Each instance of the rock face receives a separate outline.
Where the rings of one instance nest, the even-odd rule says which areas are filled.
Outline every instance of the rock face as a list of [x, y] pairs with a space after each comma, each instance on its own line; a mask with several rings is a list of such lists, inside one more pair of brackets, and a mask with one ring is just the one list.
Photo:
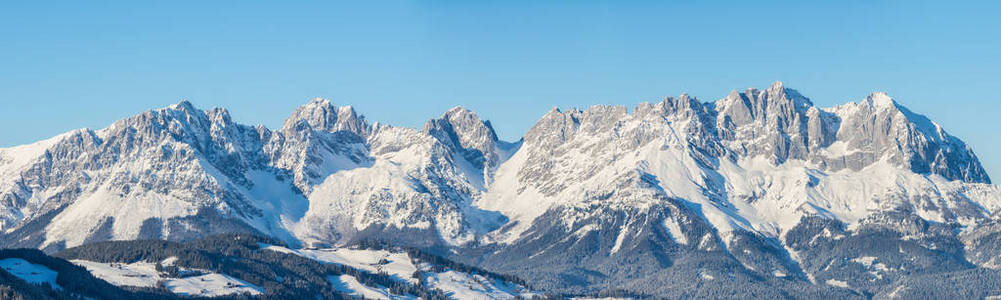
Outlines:
[[[370, 125], [350, 107], [335, 107], [326, 99], [316, 99], [294, 111], [280, 131], [234, 124], [225, 109], [197, 110], [187, 101], [120, 121], [100, 131], [79, 130], [36, 144], [2, 150], [4, 168], [2, 229], [11, 237], [29, 237], [10, 242], [28, 246], [57, 249], [94, 240], [154, 238], [185, 239], [218, 231], [254, 231], [296, 242], [341, 243], [371, 225], [391, 225], [400, 228], [433, 229], [449, 242], [465, 242], [472, 239], [482, 222], [468, 222], [470, 196], [482, 190], [486, 179], [513, 145], [498, 141], [491, 127], [468, 110], [456, 109], [430, 122], [424, 130]], [[26, 225], [42, 218], [42, 224]], [[233, 228], [218, 228], [217, 222]]]
[[[914, 271], [923, 274], [957, 272], [974, 268], [996, 268], [998, 225], [1001, 191], [993, 185], [971, 149], [928, 119], [908, 110], [883, 93], [874, 93], [859, 102], [821, 109], [798, 92], [777, 83], [764, 90], [750, 89], [707, 103], [686, 95], [638, 105], [631, 113], [620, 105], [549, 111], [515, 144], [499, 140], [491, 125], [469, 110], [457, 106], [417, 129], [370, 124], [350, 107], [340, 107], [318, 98], [295, 110], [279, 130], [235, 124], [224, 109], [199, 110], [184, 102], [121, 120], [102, 130], [77, 130], [34, 144], [0, 150], [0, 243], [54, 250], [98, 240], [154, 238], [181, 240], [219, 232], [257, 232], [303, 246], [344, 245], [367, 239], [437, 249], [456, 260], [537, 281], [542, 289], [567, 293], [582, 293], [620, 288], [641, 295], [714, 297], [739, 289], [765, 298], [794, 292], [817, 297], [872, 296]], [[690, 285], [692, 281], [718, 284], [720, 290]], [[949, 261], [941, 269], [928, 265], [930, 261]]]
[[367, 136], [371, 131], [371, 126], [365, 121], [364, 117], [357, 114], [351, 106], [337, 108], [328, 99], [316, 98], [307, 104], [300, 107], [287, 119], [283, 126], [282, 130], [285, 132], [301, 130], [305, 127], [318, 131], [325, 132], [337, 132], [344, 131], [360, 136]]
[[781, 83], [776, 83], [766, 90], [749, 89], [742, 93], [734, 91], [725, 98], [715, 103], [716, 123], [721, 137], [732, 152], [739, 156], [764, 156], [779, 164], [790, 159], [809, 161], [828, 171], [847, 169], [858, 171], [885, 157], [895, 165], [908, 168], [916, 173], [941, 175], [947, 179], [990, 184], [988, 176], [969, 147], [926, 118], [913, 113], [899, 105], [884, 93], [873, 93], [862, 101], [828, 109], [817, 108], [806, 98], [794, 90], [785, 88]]
[[[91, 240], [157, 238], [183, 239], [219, 230], [264, 232], [288, 239], [293, 237], [278, 225], [282, 220], [303, 214], [305, 198], [281, 178], [288, 173], [269, 166], [268, 159], [261, 150], [269, 141], [270, 132], [261, 127], [255, 128], [233, 123], [225, 109], [202, 111], [194, 108], [186, 101], [166, 108], [149, 111], [115, 123], [100, 131], [80, 130], [58, 137], [44, 145], [28, 145], [33, 151], [7, 151], [31, 162], [4, 172], [17, 175], [4, 178], [4, 197], [11, 200], [3, 208], [7, 232], [16, 231], [37, 218], [56, 212], [44, 225], [44, 230], [21, 233], [36, 236], [24, 241], [32, 246], [58, 248], [80, 244]], [[218, 217], [231, 222], [213, 222]]]

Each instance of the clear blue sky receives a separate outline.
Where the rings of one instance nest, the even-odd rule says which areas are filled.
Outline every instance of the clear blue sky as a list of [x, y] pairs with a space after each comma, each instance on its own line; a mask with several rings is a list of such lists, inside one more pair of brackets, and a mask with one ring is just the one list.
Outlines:
[[831, 1], [825, 4], [806, 4], [799, 1], [678, 1], [674, 3], [569, 1], [561, 3], [506, 1], [360, 1], [368, 4], [304, 3], [285, 5], [237, 1], [216, 1], [136, 3], [148, 1], [42, 3], [38, 1], [7, 1], [0, 5], [0, 147], [26, 143], [81, 127], [102, 128], [118, 119], [188, 98], [198, 107], [226, 106], [237, 121], [276, 128], [295, 107], [317, 96], [332, 98], [337, 105], [351, 104], [371, 120], [415, 127], [460, 103], [492, 121], [502, 138], [515, 141], [550, 107], [585, 107], [595, 103], [633, 105], [687, 92], [704, 100], [716, 100], [735, 88], [763, 87], [779, 79], [825, 107], [860, 99], [873, 91], [885, 91], [912, 110], [926, 115], [972, 145], [996, 181], [1001, 181], [1001, 153], [998, 88], [1001, 77], [1001, 4], [997, 1], [946, 3], [911, 1]]

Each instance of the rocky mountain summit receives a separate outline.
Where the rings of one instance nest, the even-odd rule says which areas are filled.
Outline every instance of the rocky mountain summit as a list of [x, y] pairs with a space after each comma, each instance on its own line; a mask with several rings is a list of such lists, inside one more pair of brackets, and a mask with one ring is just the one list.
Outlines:
[[0, 241], [6, 247], [31, 247], [52, 251], [102, 240], [164, 239], [182, 241], [217, 233], [259, 233], [298, 247], [337, 246], [373, 240], [404, 246], [430, 249], [457, 261], [530, 280], [536, 289], [569, 294], [617, 289], [631, 294], [664, 297], [711, 296], [739, 289], [753, 296], [858, 297], [917, 295], [932, 276], [974, 276], [968, 272], [998, 268], [1001, 251], [1001, 188], [993, 184], [971, 148], [925, 117], [910, 111], [883, 93], [874, 93], [857, 102], [822, 109], [796, 91], [777, 82], [766, 89], [735, 90], [723, 99], [707, 103], [685, 94], [634, 107], [608, 106], [549, 111], [517, 142], [500, 141], [489, 122], [463, 107], [455, 107], [417, 129], [371, 123], [349, 106], [340, 107], [318, 98], [295, 110], [279, 130], [234, 123], [225, 109], [198, 110], [186, 101], [130, 117], [101, 130], [80, 129], [34, 144], [0, 149]]

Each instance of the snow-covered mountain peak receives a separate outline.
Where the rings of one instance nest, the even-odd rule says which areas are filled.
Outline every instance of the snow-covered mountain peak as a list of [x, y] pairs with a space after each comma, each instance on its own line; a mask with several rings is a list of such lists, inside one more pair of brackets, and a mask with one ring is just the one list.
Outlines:
[[444, 145], [452, 148], [466, 160], [471, 163], [474, 168], [481, 170], [483, 178], [488, 181], [494, 169], [500, 163], [504, 156], [500, 147], [504, 143], [499, 140], [489, 121], [482, 120], [473, 112], [460, 106], [447, 110], [440, 118], [429, 120], [422, 129], [422, 132], [436, 139]]
[[959, 180], [967, 182], [989, 183], [990, 179], [970, 147], [961, 140], [948, 134], [943, 128], [923, 115], [913, 112], [883, 92], [871, 94], [860, 101], [826, 109], [825, 112], [830, 113], [839, 125], [836, 132], [836, 140], [844, 142], [835, 146], [847, 145], [847, 156], [855, 162], [849, 161], [848, 167], [857, 171], [863, 166], [862, 161], [888, 160], [893, 164], [920, 174], [938, 174], [950, 180]]
[[896, 106], [896, 102], [885, 92], [874, 92], [867, 96], [865, 101], [868, 101], [869, 104], [878, 107], [884, 107], [886, 108]]
[[784, 83], [781, 81], [775, 81], [769, 86], [769, 90], [777, 91], [780, 90], [784, 90], [785, 88]]
[[[971, 182], [988, 182], [980, 164], [967, 146], [927, 119], [891, 102], [898, 110], [882, 112], [819, 109], [797, 91], [777, 83], [765, 90], [748, 89], [743, 92], [734, 92], [713, 104], [704, 104], [688, 96], [667, 97], [658, 104], [640, 103], [631, 115], [623, 107], [598, 105], [582, 110], [550, 110], [525, 134], [525, 146], [507, 163], [499, 168], [496, 186], [519, 186], [490, 191], [481, 205], [501, 211], [519, 221], [518, 229], [507, 232], [509, 237], [527, 229], [528, 220], [556, 206], [573, 205], [605, 193], [625, 193], [624, 187], [600, 189], [600, 185], [620, 179], [658, 182], [666, 195], [724, 208], [710, 216], [716, 226], [748, 228], [769, 232], [795, 225], [801, 215], [814, 205], [829, 207], [812, 213], [826, 214], [833, 211], [851, 221], [867, 213], [864, 208], [873, 206], [868, 199], [848, 200], [829, 188], [841, 189], [844, 174], [881, 171], [898, 180], [917, 185], [918, 177], [933, 174], [952, 180]], [[771, 193], [777, 202], [761, 201], [762, 207], [740, 205], [734, 198], [746, 197], [747, 201], [764, 197], [764, 193]], [[780, 199], [799, 183], [807, 183], [805, 194], [793, 198], [800, 199], [798, 203]], [[983, 212], [942, 210], [932, 213], [979, 219]], [[734, 216], [726, 207], [734, 205], [752, 213], [723, 221]], [[913, 188], [900, 188], [897, 182], [889, 182], [873, 189], [904, 190], [908, 192]], [[890, 98], [875, 93], [868, 102], [883, 103]], [[830, 208], [830, 201], [858, 201], [842, 204], [842, 208]], [[763, 217], [753, 212], [758, 210], [783, 212]], [[837, 183], [825, 184], [824, 176], [837, 177]], [[798, 183], [779, 186], [777, 182], [787, 179]], [[778, 180], [776, 173], [787, 172], [788, 178]], [[778, 211], [766, 205], [789, 208]], [[808, 198], [819, 202], [805, 204]], [[949, 205], [966, 205], [960, 201]]]
[[306, 106], [311, 106], [328, 107], [333, 106], [332, 101], [326, 98], [320, 97], [316, 97], [312, 99], [306, 104], [303, 105]]
[[872, 92], [867, 96], [856, 102], [852, 102], [828, 108], [824, 108], [824, 110], [839, 115], [875, 114], [884, 113], [891, 116], [899, 112], [905, 108], [885, 92]]
[[782, 122], [792, 121], [813, 106], [812, 102], [797, 91], [786, 87], [779, 82], [764, 90], [750, 88], [741, 93], [734, 90], [724, 98], [715, 103], [716, 110], [738, 126], [756, 122], [768, 123], [773, 121]]
[[544, 115], [528, 130], [524, 136], [525, 143], [541, 146], [548, 143], [564, 141], [575, 133], [580, 124], [584, 111], [574, 108], [564, 110], [554, 107]]
[[176, 103], [168, 106], [166, 109], [179, 110], [185, 110], [192, 111], [196, 110], [192, 103], [190, 101], [181, 99], [178, 103]]
[[455, 130], [463, 144], [482, 144], [498, 140], [496, 134], [489, 121], [480, 119], [479, 116], [470, 110], [461, 106], [457, 106], [444, 113], [439, 120], [446, 120]]
[[476, 116], [475, 112], [472, 111], [460, 105], [458, 105], [451, 108], [441, 115], [442, 118], [450, 118], [450, 116], [462, 116], [469, 115]]
[[651, 105], [648, 103], [644, 103], [638, 106], [634, 111], [635, 114], [642, 115], [648, 113], [651, 109], [655, 109], [662, 117], [666, 117], [667, 115], [684, 114], [696, 115], [701, 114], [697, 111], [702, 110], [704, 105], [696, 98], [691, 96], [686, 93], [684, 93], [677, 98], [668, 96], [663, 98], [661, 102]]
[[[767, 94], [769, 99], [791, 101], [796, 105], [802, 107], [810, 107], [814, 105], [809, 99], [805, 97], [796, 90], [788, 87], [780, 81], [777, 81], [771, 84], [767, 90], [759, 91], [761, 93]], [[762, 99], [766, 97], [758, 97]]]
[[296, 130], [303, 125], [308, 125], [313, 130], [329, 132], [346, 131], [362, 136], [367, 136], [371, 131], [371, 126], [366, 122], [365, 117], [355, 112], [352, 106], [335, 107], [330, 100], [322, 98], [315, 98], [308, 103], [301, 106], [294, 111], [286, 120], [282, 128], [285, 132]]

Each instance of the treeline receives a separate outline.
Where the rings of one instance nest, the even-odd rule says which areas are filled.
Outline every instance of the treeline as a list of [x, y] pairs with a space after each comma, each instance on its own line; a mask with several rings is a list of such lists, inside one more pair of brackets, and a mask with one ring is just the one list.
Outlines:
[[904, 299], [986, 299], [1001, 295], [1001, 271], [997, 270], [980, 268], [948, 273], [914, 276], [903, 279], [893, 285], [884, 287], [877, 298], [891, 298], [890, 295]]
[[[425, 299], [448, 299], [447, 294], [439, 290], [431, 289], [424, 282], [415, 285], [384, 273], [373, 273], [338, 264], [323, 263], [296, 255], [261, 249], [262, 244], [283, 245], [280, 241], [246, 234], [228, 234], [209, 237], [182, 243], [148, 240], [99, 242], [65, 250], [52, 257], [36, 250], [0, 250], [0, 258], [17, 257], [42, 265], [59, 272], [57, 283], [64, 288], [62, 292], [12, 279], [12, 275], [0, 271], [0, 299], [77, 299], [81, 296], [97, 299], [174, 299], [179, 298], [164, 288], [120, 288], [96, 278], [83, 268], [72, 264], [66, 259], [80, 259], [108, 263], [159, 262], [171, 257], [177, 257], [173, 264], [158, 267], [162, 271], [180, 276], [180, 269], [198, 269], [229, 275], [262, 288], [265, 292], [262, 296], [239, 295], [224, 296], [216, 299], [297, 299], [308, 298], [331, 299], [348, 299], [353, 297], [338, 292], [331, 278], [342, 275], [350, 275], [366, 286], [387, 288], [394, 295], [409, 295]], [[839, 289], [821, 289], [812, 285], [795, 281], [773, 280], [756, 284], [732, 279], [700, 283], [686, 276], [697, 276], [699, 270], [681, 263], [682, 270], [675, 269], [665, 275], [661, 284], [627, 287], [630, 289], [594, 289], [589, 291], [549, 293], [539, 295], [535, 298], [558, 299], [573, 297], [590, 297], [649, 298], [664, 294], [653, 286], [659, 285], [678, 289], [671, 297], [694, 298], [867, 298], [872, 295], [858, 295]], [[480, 268], [458, 263], [421, 249], [397, 247], [375, 242], [361, 242], [357, 245], [363, 248], [406, 252], [415, 262], [428, 264], [433, 272], [455, 271], [478, 275], [531, 288], [526, 282], [518, 277], [491, 272]], [[972, 273], [953, 279], [996, 280], [985, 289], [991, 292], [1001, 281], [993, 274], [976, 274]], [[938, 295], [931, 284], [910, 290], [909, 295], [922, 296]], [[708, 265], [712, 261], [701, 261], [698, 268], [719, 269]], [[949, 295], [969, 296], [976, 293], [961, 292]], [[416, 275], [419, 280], [427, 276]]]

